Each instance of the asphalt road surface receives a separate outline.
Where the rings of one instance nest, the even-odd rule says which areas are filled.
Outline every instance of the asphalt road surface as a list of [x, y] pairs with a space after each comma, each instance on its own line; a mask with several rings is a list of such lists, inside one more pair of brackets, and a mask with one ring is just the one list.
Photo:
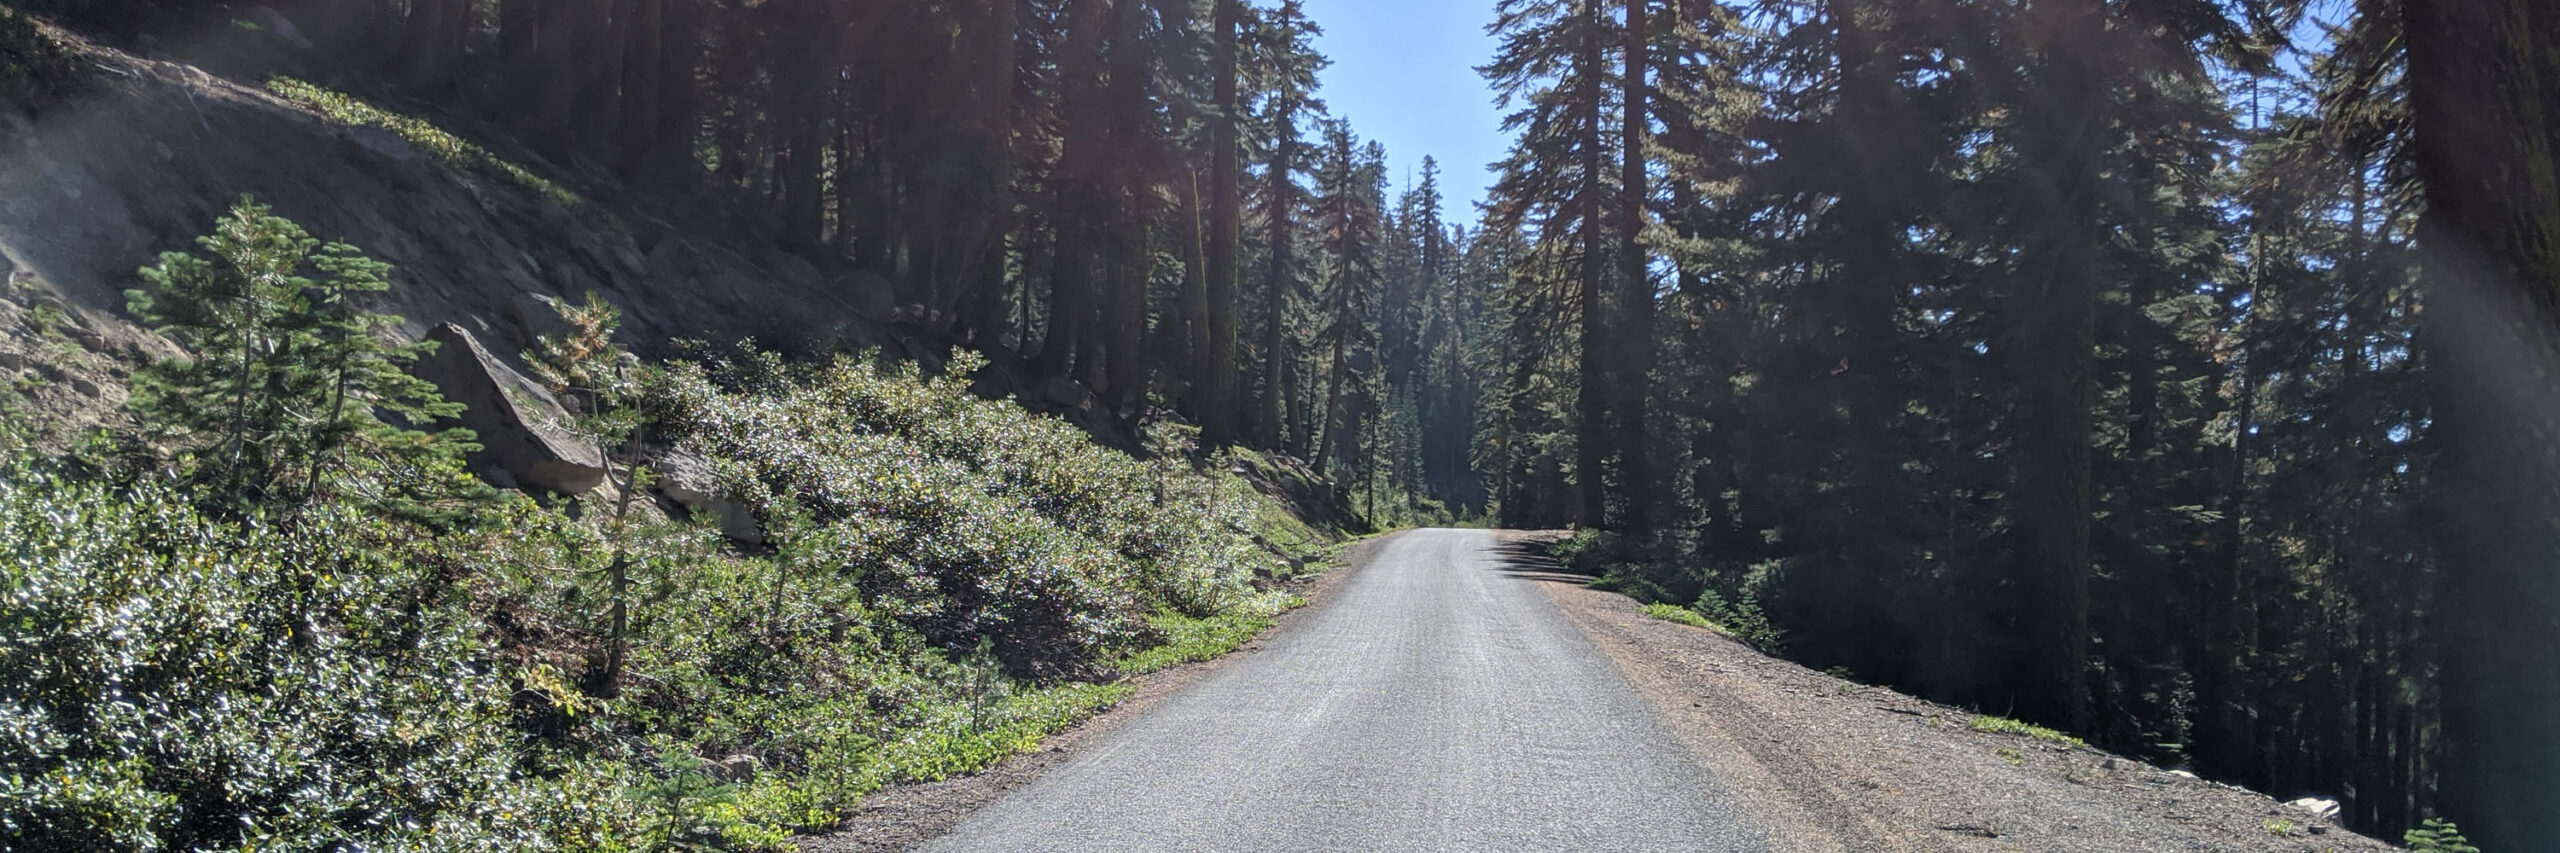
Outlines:
[[1265, 646], [1161, 702], [1036, 780], [996, 801], [926, 848], [933, 851], [1024, 850], [1458, 850], [1481, 851], [1612, 850], [1753, 851], [1767, 847], [1726, 786], [1696, 762], [1607, 658], [1526, 580], [1510, 575], [1490, 532], [1428, 529], [1397, 536], [1317, 611], [1264, 640]]

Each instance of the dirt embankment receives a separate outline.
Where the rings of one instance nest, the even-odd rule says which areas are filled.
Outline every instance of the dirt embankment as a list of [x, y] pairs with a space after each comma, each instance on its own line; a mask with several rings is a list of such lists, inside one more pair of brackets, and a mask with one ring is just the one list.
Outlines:
[[1812, 671], [1704, 630], [1650, 618], [1625, 596], [1585, 588], [1588, 577], [1527, 573], [1661, 711], [1665, 721], [1703, 763], [1733, 785], [1778, 838], [1801, 851], [2052, 851], [2059, 853], [2182, 851], [2383, 851], [2397, 849], [2259, 793], [2201, 780], [2095, 750], [2030, 737], [1974, 731], [1972, 713]]

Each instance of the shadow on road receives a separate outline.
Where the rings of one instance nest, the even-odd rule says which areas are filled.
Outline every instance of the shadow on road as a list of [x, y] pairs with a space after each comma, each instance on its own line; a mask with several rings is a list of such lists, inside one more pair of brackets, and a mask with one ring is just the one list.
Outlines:
[[1520, 537], [1506, 537], [1492, 548], [1501, 573], [1507, 577], [1534, 581], [1582, 586], [1594, 580], [1596, 576], [1578, 572], [1553, 556], [1551, 538], [1524, 536]]

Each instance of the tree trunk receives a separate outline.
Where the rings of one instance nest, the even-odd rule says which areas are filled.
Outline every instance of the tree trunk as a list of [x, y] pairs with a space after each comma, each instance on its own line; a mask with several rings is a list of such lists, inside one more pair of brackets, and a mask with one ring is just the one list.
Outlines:
[[1058, 208], [1052, 219], [1056, 233], [1050, 297], [1038, 365], [1044, 375], [1063, 378], [1090, 371], [1089, 360], [1077, 357], [1092, 350], [1086, 328], [1097, 307], [1091, 283], [1095, 245], [1094, 230], [1102, 226], [1098, 185], [1108, 142], [1102, 95], [1102, 29], [1108, 5], [1107, 0], [1074, 0], [1062, 13], [1068, 26], [1058, 60], [1063, 90], [1059, 98], [1066, 127], [1056, 176]]
[[586, 43], [596, 35], [589, 19], [594, 0], [552, 0], [539, 8], [539, 38], [535, 62], [540, 71], [533, 79], [538, 80], [531, 124], [537, 129], [536, 142], [545, 155], [565, 163], [576, 153], [578, 100], [590, 71], [582, 62], [587, 58]]
[[589, 41], [584, 45], [583, 77], [578, 96], [575, 120], [579, 143], [584, 152], [606, 163], [614, 162], [620, 153], [614, 148], [626, 138], [617, 126], [625, 72], [625, 52], [637, 0], [593, 0], [595, 18]]
[[1281, 370], [1282, 396], [1287, 424], [1288, 444], [1293, 455], [1313, 462], [1311, 454], [1318, 452], [1312, 439], [1307, 399], [1305, 393], [1305, 364], [1296, 360], [1294, 342], [1284, 339]]
[[2019, 527], [2025, 541], [2025, 577], [2017, 610], [2023, 632], [2026, 677], [2018, 707], [2032, 717], [2074, 731], [2088, 732], [2091, 712], [2088, 678], [2090, 548], [2090, 446], [2097, 237], [2101, 232], [2097, 162], [2106, 90], [2091, 57], [2105, 37], [2104, 7], [2094, 0], [2038, 0], [2029, 26], [2051, 40], [2039, 46], [2045, 116], [2027, 130], [2030, 186], [2045, 215], [2034, 227], [2025, 255], [2030, 291], [2021, 335], [2027, 402], [2016, 495]]
[[1332, 471], [1332, 461], [1336, 455], [1333, 448], [1339, 441], [1338, 431], [1343, 414], [1342, 387], [1348, 370], [1345, 361], [1347, 356], [1345, 335], [1335, 334], [1331, 343], [1327, 366], [1326, 386], [1323, 393], [1324, 415], [1322, 425], [1313, 443], [1314, 463], [1319, 479], [1329, 479]]
[[1209, 401], [1212, 391], [1208, 388], [1211, 353], [1209, 318], [1214, 309], [1210, 302], [1207, 255], [1209, 238], [1197, 174], [1186, 186], [1183, 213], [1187, 226], [1184, 242], [1184, 274], [1178, 358], [1185, 368], [1179, 374], [1184, 383], [1180, 398], [1186, 410], [1203, 429], [1203, 440], [1208, 442]]
[[1601, 36], [1607, 31], [1598, 0], [1581, 0], [1576, 97], [1581, 115], [1581, 174], [1577, 190], [1581, 251], [1578, 267], [1579, 335], [1579, 385], [1577, 391], [1577, 483], [1581, 498], [1578, 519], [1584, 527], [1609, 528], [1606, 464], [1609, 457], [1611, 388], [1609, 383], [1612, 348], [1606, 343], [1614, 333], [1610, 327], [1604, 258], [1606, 223], [1602, 215], [1602, 78], [1605, 70]]
[[790, 49], [778, 66], [775, 93], [778, 153], [775, 195], [776, 235], [784, 248], [808, 253], [824, 245], [827, 221], [827, 153], [835, 138], [832, 118], [845, 111], [838, 108], [839, 81], [844, 79], [839, 54], [844, 22], [832, 5], [822, 0], [788, 0], [792, 5], [780, 10], [790, 31], [784, 35]]
[[1620, 212], [1619, 269], [1623, 323], [1614, 333], [1622, 351], [1615, 364], [1618, 469], [1620, 501], [1624, 507], [1621, 528], [1641, 533], [1650, 531], [1653, 486], [1648, 434], [1650, 374], [1654, 357], [1654, 296], [1647, 253], [1642, 239], [1648, 199], [1645, 141], [1648, 129], [1647, 62], [1650, 46], [1647, 6], [1651, 0], [1626, 0]]
[[471, 10], [469, 0], [412, 0], [405, 24], [407, 61], [401, 77], [407, 84], [422, 93], [440, 96], [451, 86], [455, 59], [459, 54]]
[[2560, 532], [2560, 455], [2550, 438], [2560, 434], [2560, 218], [2560, 76], [2560, 8], [2544, 0], [2402, 0], [2410, 101], [2416, 132], [2414, 155], [2427, 206], [2418, 231], [2427, 283], [2425, 340], [2434, 397], [2437, 499], [2455, 528], [2444, 543], [2443, 758], [2441, 806], [2483, 850], [2541, 849], [2560, 836], [2560, 650]]
[[987, 77], [980, 81], [979, 145], [986, 159], [974, 258], [960, 311], [980, 348], [998, 348], [1006, 320], [1005, 288], [1008, 238], [1014, 227], [1014, 150], [1013, 139], [1018, 17], [1017, 0], [986, 0], [986, 10], [980, 21], [980, 53]]
[[[1821, 570], [1840, 593], [1822, 605], [1830, 620], [1816, 635], [1851, 638], [1878, 620], [1890, 596], [1885, 583], [1896, 567], [1889, 543], [1905, 502], [1893, 495], [1895, 456], [1890, 408], [1883, 399], [1896, 379], [1892, 358], [1900, 276], [1892, 187], [1900, 142], [1888, 132], [1895, 97], [1884, 71], [1886, 60], [1860, 12], [1872, 6], [1852, 0], [1828, 0], [1825, 11], [1834, 31], [1838, 89], [1825, 130], [1842, 157], [1833, 176], [1836, 265], [1823, 302], [1825, 351], [1819, 355], [1838, 414], [1826, 432], [1836, 437], [1840, 493], [1824, 513], [1829, 555]], [[1842, 659], [1859, 672], [1880, 676], [1902, 667], [1901, 650], [1882, 643], [1851, 641]]]
[[[502, 81], [530, 80], [537, 71], [538, 29], [541, 19], [537, 12], [536, 0], [498, 0], [497, 78]], [[489, 89], [507, 94], [493, 99], [492, 107], [500, 111], [510, 111], [523, 101], [523, 87], [501, 83]]]
[[1240, 414], [1236, 350], [1238, 334], [1239, 150], [1236, 117], [1241, 105], [1238, 98], [1237, 39], [1243, 0], [1216, 0], [1213, 95], [1216, 102], [1210, 115], [1212, 155], [1211, 176], [1205, 350], [1196, 354], [1195, 373], [1204, 379], [1207, 393], [1202, 395], [1199, 416], [1205, 440], [1213, 444], [1231, 443], [1240, 438], [1237, 422]]
[[664, 44], [671, 36], [682, 39], [686, 35], [674, 32], [665, 10], [670, 0], [634, 0], [628, 7], [633, 17], [626, 28], [622, 71], [619, 125], [622, 148], [616, 154], [615, 169], [627, 181], [637, 181], [661, 155], [656, 148], [664, 143], [660, 120], [667, 98], [661, 87], [667, 73]]
[[704, 24], [699, 0], [658, 0], [662, 5], [664, 31], [657, 43], [659, 64], [654, 89], [660, 104], [645, 132], [650, 136], [648, 163], [640, 172], [644, 182], [660, 186], [684, 187], [700, 172], [701, 162], [696, 151], [701, 92], [695, 77], [702, 57], [701, 34]]
[[1277, 132], [1267, 178], [1271, 183], [1268, 217], [1269, 260], [1263, 297], [1261, 360], [1263, 398], [1258, 407], [1262, 446], [1280, 448], [1287, 442], [1300, 440], [1292, 426], [1290, 397], [1295, 393], [1294, 381], [1289, 378], [1293, 363], [1287, 335], [1289, 295], [1295, 289], [1294, 266], [1295, 213], [1297, 205], [1296, 162], [1298, 143], [1295, 102], [1283, 101], [1275, 118]]
[[1116, 419], [1133, 420], [1147, 402], [1147, 360], [1145, 356], [1151, 259], [1147, 250], [1147, 218], [1141, 212], [1154, 192], [1145, 160], [1150, 81], [1155, 63], [1144, 33], [1148, 7], [1143, 2], [1114, 3], [1112, 33], [1109, 43], [1109, 141], [1105, 150], [1112, 203], [1109, 237], [1104, 241], [1110, 258], [1103, 331], [1095, 340], [1102, 345], [1099, 390], [1112, 405]]

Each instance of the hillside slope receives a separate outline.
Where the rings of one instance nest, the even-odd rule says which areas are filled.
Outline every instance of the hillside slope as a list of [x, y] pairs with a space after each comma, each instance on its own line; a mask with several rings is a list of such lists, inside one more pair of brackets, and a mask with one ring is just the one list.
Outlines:
[[[0, 351], [52, 387], [32, 389], [40, 410], [74, 424], [100, 422], [122, 402], [116, 365], [159, 347], [124, 316], [122, 293], [160, 252], [184, 248], [241, 195], [251, 195], [325, 240], [346, 241], [395, 266], [393, 286], [380, 307], [407, 319], [400, 333], [414, 339], [442, 322], [469, 329], [508, 359], [557, 322], [539, 296], [577, 299], [592, 291], [624, 308], [626, 329], [644, 353], [663, 354], [678, 337], [720, 342], [748, 337], [785, 351], [880, 347], [900, 356], [928, 356], [938, 349], [900, 334], [885, 281], [854, 271], [825, 272], [748, 228], [720, 222], [670, 220], [609, 181], [556, 169], [493, 140], [466, 140], [419, 119], [287, 78], [231, 80], [197, 66], [139, 56], [47, 27], [45, 33], [65, 47], [71, 77], [39, 102], [0, 106], [0, 305], [0, 321], [55, 332], [97, 360], [23, 341], [0, 342]], [[665, 199], [657, 207], [684, 211], [681, 199]]]
[[[1243, 642], [1296, 600], [1290, 587], [1333, 537], [1305, 522], [1311, 477], [1292, 462], [1198, 447], [1176, 426], [1136, 439], [994, 401], [1015, 371], [903, 332], [878, 280], [819, 271], [744, 228], [668, 221], [606, 183], [572, 183], [424, 123], [288, 77], [246, 83], [34, 27], [0, 9], [0, 376], [0, 552], [0, 682], [15, 686], [0, 713], [0, 849], [785, 850], [793, 833], [829, 828], [876, 789], [970, 773], [1130, 694], [1125, 677], [1215, 655]], [[451, 408], [397, 407], [341, 330], [377, 328], [366, 308], [403, 314], [394, 334], [441, 345], [413, 371], [440, 388], [491, 459], [387, 424], [367, 399], [416, 420]], [[157, 336], [125, 313], [138, 268], [218, 227], [233, 248], [149, 276]], [[382, 297], [348, 282], [355, 254], [296, 255], [302, 229], [399, 265]], [[174, 367], [175, 340], [222, 358], [220, 370]], [[591, 292], [622, 311], [565, 308]]]

